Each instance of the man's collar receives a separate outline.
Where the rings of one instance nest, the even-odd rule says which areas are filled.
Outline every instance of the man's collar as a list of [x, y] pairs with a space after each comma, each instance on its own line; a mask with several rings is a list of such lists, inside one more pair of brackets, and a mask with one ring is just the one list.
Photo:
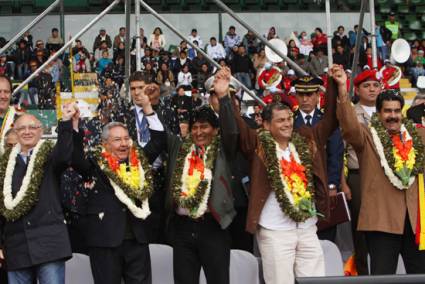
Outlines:
[[313, 111], [309, 113], [306, 113], [300, 109], [299, 110], [304, 120], [306, 119], [304, 118], [308, 115], [312, 116], [311, 117], [311, 120], [314, 116], [315, 110], [314, 108]]
[[134, 106], [136, 110], [137, 114], [140, 114], [138, 113], [143, 112], [143, 108], [135, 104]]

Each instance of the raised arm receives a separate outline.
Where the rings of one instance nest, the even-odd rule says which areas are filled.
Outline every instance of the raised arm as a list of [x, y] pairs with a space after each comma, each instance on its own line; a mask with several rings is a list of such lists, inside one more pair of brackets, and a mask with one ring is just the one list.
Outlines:
[[336, 106], [337, 94], [341, 92], [346, 93], [346, 74], [341, 65], [333, 65], [330, 69], [330, 75], [328, 81], [328, 88], [325, 95], [325, 112], [322, 120], [315, 125], [313, 129], [315, 136], [319, 141], [320, 145], [326, 145], [328, 139], [337, 128], [338, 127], [338, 123], [336, 115]]
[[245, 156], [249, 159], [255, 151], [258, 140], [256, 130], [250, 129], [240, 116], [238, 112], [234, 110], [234, 108], [231, 103], [230, 98], [228, 98], [228, 90], [231, 74], [229, 68], [223, 68], [215, 75], [214, 90], [217, 95], [220, 99], [220, 122], [222, 126], [226, 125], [226, 131], [230, 129], [233, 144], [225, 144], [226, 151], [236, 151], [237, 143], [235, 143], [235, 134], [238, 133], [239, 144], [239, 148]]
[[58, 138], [55, 146], [52, 153], [52, 161], [54, 165], [55, 170], [60, 171], [64, 170], [71, 164], [73, 148], [73, 122], [72, 117], [77, 114], [77, 109], [75, 104], [68, 104], [64, 106], [62, 118], [58, 125]]
[[355, 110], [347, 93], [346, 92], [339, 94], [337, 106], [337, 115], [342, 132], [342, 137], [357, 150], [362, 148], [364, 144], [365, 138], [365, 129], [360, 123], [357, 118]]

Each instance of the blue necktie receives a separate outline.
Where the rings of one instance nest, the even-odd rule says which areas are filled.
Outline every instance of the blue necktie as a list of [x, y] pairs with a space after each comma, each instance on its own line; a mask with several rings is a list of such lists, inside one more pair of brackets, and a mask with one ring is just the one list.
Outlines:
[[140, 140], [143, 144], [147, 144], [150, 140], [150, 136], [149, 125], [145, 115], [143, 115], [143, 116], [140, 126], [139, 124], [140, 130], [139, 128], [140, 134]]

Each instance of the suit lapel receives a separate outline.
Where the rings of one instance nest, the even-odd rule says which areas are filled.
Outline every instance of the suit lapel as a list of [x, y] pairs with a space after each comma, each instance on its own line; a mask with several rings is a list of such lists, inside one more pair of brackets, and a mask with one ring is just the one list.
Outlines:
[[294, 128], [298, 128], [304, 125], [305, 125], [303, 118], [300, 111], [297, 110], [295, 113]]
[[323, 114], [320, 110], [316, 108], [314, 112], [313, 118], [312, 121], [312, 125], [314, 125], [322, 119]]

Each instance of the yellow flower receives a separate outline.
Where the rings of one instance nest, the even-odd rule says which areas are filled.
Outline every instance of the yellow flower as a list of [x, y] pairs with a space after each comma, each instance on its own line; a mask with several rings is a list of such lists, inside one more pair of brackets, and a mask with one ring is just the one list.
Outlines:
[[404, 167], [404, 163], [401, 157], [398, 153], [396, 148], [393, 148], [393, 155], [395, 159], [395, 163], [394, 166], [397, 172], [398, 171], [399, 171], [403, 169]]
[[186, 186], [188, 190], [187, 194], [188, 196], [192, 196], [195, 194], [200, 182], [201, 182], [201, 172], [194, 170], [192, 176], [187, 175], [185, 180]]
[[415, 162], [416, 154], [414, 150], [413, 149], [409, 152], [408, 156], [408, 160], [406, 161], [406, 165], [409, 170], [412, 170], [415, 164]]

